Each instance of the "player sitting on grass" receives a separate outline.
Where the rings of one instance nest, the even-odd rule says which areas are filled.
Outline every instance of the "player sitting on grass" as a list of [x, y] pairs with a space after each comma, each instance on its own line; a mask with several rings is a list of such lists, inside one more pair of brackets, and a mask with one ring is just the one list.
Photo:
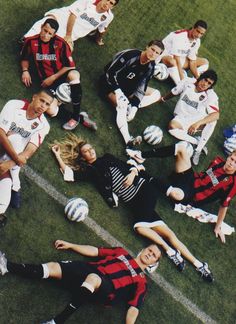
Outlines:
[[225, 243], [225, 236], [221, 229], [221, 225], [226, 215], [230, 202], [236, 194], [236, 149], [230, 154], [225, 162], [225, 160], [218, 156], [212, 161], [206, 171], [203, 171], [198, 173], [193, 170], [191, 165], [191, 161], [184, 142], [178, 144], [160, 148], [156, 148], [151, 151], [144, 152], [131, 150], [127, 150], [128, 155], [140, 163], [144, 162], [145, 158], [158, 157], [176, 156], [175, 171], [170, 177], [170, 183], [180, 188], [184, 191], [184, 197], [181, 201], [185, 204], [189, 204], [193, 206], [200, 207], [205, 204], [219, 200], [221, 204], [218, 211], [218, 217], [214, 231], [216, 236], [220, 238], [223, 243]]
[[50, 106], [54, 98], [52, 94], [49, 90], [42, 90], [33, 96], [31, 103], [24, 100], [11, 100], [7, 102], [0, 113], [0, 227], [3, 227], [6, 223], [7, 219], [5, 213], [11, 201], [11, 207], [20, 208], [20, 186], [19, 175], [20, 167], [26, 164], [28, 159], [33, 155], [42, 143], [50, 128], [49, 124], [43, 114]]
[[[161, 97], [161, 101], [164, 102], [168, 99], [178, 95], [180, 96], [174, 110], [174, 117], [169, 124], [169, 133], [178, 139], [186, 141], [196, 146], [193, 157], [193, 164], [198, 165], [201, 152], [203, 151], [207, 154], [206, 144], [210, 138], [213, 132], [219, 117], [219, 110], [218, 97], [212, 88], [217, 83], [217, 74], [212, 70], [207, 70], [206, 72], [202, 73], [198, 79], [192, 78], [187, 78], [183, 80], [167, 94]], [[200, 136], [197, 138], [193, 136], [201, 130]]]
[[161, 256], [161, 253], [157, 246], [153, 244], [144, 249], [134, 258], [124, 249], [120, 247], [111, 248], [97, 247], [86, 245], [79, 245], [60, 240], [56, 240], [55, 245], [56, 249], [61, 250], [71, 250], [82, 255], [95, 258], [97, 259], [90, 262], [74, 261], [51, 262], [37, 265], [31, 264], [18, 264], [7, 260], [4, 254], [0, 251], [0, 274], [3, 275], [7, 273], [19, 275], [23, 277], [35, 279], [53, 279], [60, 280], [71, 294], [71, 300], [63, 311], [52, 319], [43, 324], [62, 324], [79, 308], [84, 304], [97, 302], [96, 303], [111, 305], [120, 300], [125, 301], [128, 306], [126, 317], [126, 324], [134, 324], [138, 316], [140, 307], [143, 303], [146, 292], [147, 281], [144, 272], [150, 269], [155, 269]]
[[171, 188], [162, 187], [158, 180], [151, 177], [145, 172], [141, 166], [126, 163], [110, 154], [106, 154], [101, 157], [97, 158], [95, 150], [91, 145], [74, 135], [72, 135], [63, 141], [52, 146], [52, 150], [64, 175], [64, 181], [73, 181], [88, 180], [92, 182], [110, 207], [118, 207], [118, 200], [123, 201], [131, 211], [135, 219], [134, 224], [134, 228], [138, 234], [146, 237], [161, 246], [180, 271], [184, 270], [185, 262], [181, 254], [196, 267], [196, 270], [200, 272], [202, 278], [208, 281], [213, 281], [213, 276], [206, 263], [201, 262], [193, 256], [184, 244], [178, 239], [173, 231], [168, 227], [155, 210], [156, 203], [161, 190], [173, 198], [180, 200], [183, 196], [183, 192], [177, 188], [169, 187]]
[[101, 76], [99, 85], [103, 96], [109, 100], [116, 110], [116, 122], [127, 146], [132, 146], [140, 143], [142, 139], [140, 135], [134, 138], [129, 134], [128, 121], [131, 121], [134, 117], [139, 108], [145, 107], [157, 102], [160, 98], [160, 92], [156, 89], [147, 86], [154, 73], [155, 60], [160, 56], [164, 49], [164, 46], [162, 42], [158, 40], [151, 40], [144, 50], [132, 49], [127, 49], [116, 54], [111, 62], [107, 64], [104, 70], [105, 74]]
[[39, 33], [41, 26], [47, 18], [52, 18], [57, 20], [60, 26], [58, 31], [58, 35], [66, 40], [72, 50], [74, 46], [73, 42], [78, 39], [84, 37], [94, 31], [96, 32], [95, 40], [98, 45], [104, 45], [103, 36], [106, 32], [108, 27], [112, 20], [113, 20], [114, 16], [111, 10], [114, 6], [118, 4], [119, 0], [81, 0], [73, 2], [70, 6], [54, 9], [53, 9], [45, 13], [44, 18], [36, 22], [28, 32], [23, 36], [26, 38]]
[[[76, 67], [68, 44], [60, 37], [56, 33], [59, 27], [58, 22], [54, 19], [48, 19], [42, 24], [40, 33], [25, 39], [21, 53], [22, 82], [26, 87], [30, 87], [32, 83], [31, 71], [33, 67], [29, 66], [32, 58], [35, 66], [42, 88], [48, 88], [55, 91], [58, 86], [63, 83], [68, 82], [70, 86], [72, 103], [73, 105], [73, 114], [71, 119], [62, 126], [66, 130], [73, 130], [80, 122], [86, 127], [96, 130], [97, 128], [96, 123], [89, 119], [87, 113], [84, 112], [80, 113], [80, 109], [82, 96], [82, 88], [80, 82], [80, 74]], [[51, 116], [56, 116], [58, 112], [58, 101], [56, 98], [47, 113]]]

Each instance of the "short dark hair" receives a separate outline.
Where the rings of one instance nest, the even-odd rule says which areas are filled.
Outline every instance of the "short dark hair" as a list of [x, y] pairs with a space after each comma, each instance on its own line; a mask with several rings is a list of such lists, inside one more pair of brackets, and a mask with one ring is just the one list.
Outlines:
[[149, 47], [153, 45], [157, 46], [158, 47], [164, 51], [165, 48], [163, 42], [160, 40], [152, 40], [148, 43], [148, 47]]
[[51, 28], [55, 30], [56, 33], [59, 28], [59, 25], [57, 21], [58, 20], [56, 20], [52, 18], [48, 18], [43, 24], [42, 26], [46, 26], [44, 25], [49, 24]]
[[38, 95], [42, 93], [44, 93], [51, 97], [53, 100], [55, 97], [53, 93], [50, 89], [44, 88], [46, 89], [40, 89], [36, 94]]
[[194, 24], [194, 28], [201, 27], [207, 30], [207, 26], [208, 28], [207, 23], [208, 22], [202, 21], [204, 20], [199, 20]]
[[214, 70], [210, 70], [210, 69], [206, 71], [201, 74], [197, 80], [197, 82], [198, 82], [203, 79], [207, 79], [208, 78], [214, 81], [214, 82], [210, 88], [211, 88], [216, 84], [218, 77], [217, 78], [217, 74]]
[[119, 0], [114, 0], [116, 1], [115, 6], [119, 3]]

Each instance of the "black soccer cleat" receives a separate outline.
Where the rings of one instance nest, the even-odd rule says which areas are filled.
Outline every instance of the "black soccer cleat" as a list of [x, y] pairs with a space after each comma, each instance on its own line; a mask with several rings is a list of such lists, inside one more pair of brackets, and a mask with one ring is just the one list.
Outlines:
[[213, 282], [214, 280], [213, 274], [212, 273], [208, 267], [208, 264], [205, 262], [202, 263], [204, 264], [200, 267], [195, 269], [200, 273], [202, 279], [208, 282]]
[[184, 270], [185, 266], [185, 261], [182, 257], [179, 251], [177, 251], [179, 250], [175, 251], [175, 254], [170, 256], [167, 254], [169, 259], [173, 262], [179, 271], [182, 272]]

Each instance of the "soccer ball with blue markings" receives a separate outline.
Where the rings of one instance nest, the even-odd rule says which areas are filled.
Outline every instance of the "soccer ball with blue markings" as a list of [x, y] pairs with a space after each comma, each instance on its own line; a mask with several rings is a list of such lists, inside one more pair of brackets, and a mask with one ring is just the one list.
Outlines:
[[67, 203], [65, 207], [65, 214], [67, 218], [71, 221], [80, 222], [82, 221], [88, 216], [89, 210], [87, 202], [84, 199], [75, 197], [73, 198], [71, 198]]

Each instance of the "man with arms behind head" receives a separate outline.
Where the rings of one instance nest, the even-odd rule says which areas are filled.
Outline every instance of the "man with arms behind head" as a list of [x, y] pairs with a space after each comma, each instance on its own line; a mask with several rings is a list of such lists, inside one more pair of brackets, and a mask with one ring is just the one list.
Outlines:
[[20, 167], [26, 164], [28, 159], [33, 155], [42, 143], [50, 128], [48, 123], [43, 114], [50, 106], [53, 100], [53, 95], [47, 90], [42, 90], [33, 96], [31, 103], [23, 100], [11, 100], [6, 103], [0, 114], [0, 227], [3, 227], [6, 223], [7, 219], [5, 213], [12, 197], [11, 205], [16, 208], [20, 208], [20, 198], [19, 194], [20, 186], [19, 175]]

